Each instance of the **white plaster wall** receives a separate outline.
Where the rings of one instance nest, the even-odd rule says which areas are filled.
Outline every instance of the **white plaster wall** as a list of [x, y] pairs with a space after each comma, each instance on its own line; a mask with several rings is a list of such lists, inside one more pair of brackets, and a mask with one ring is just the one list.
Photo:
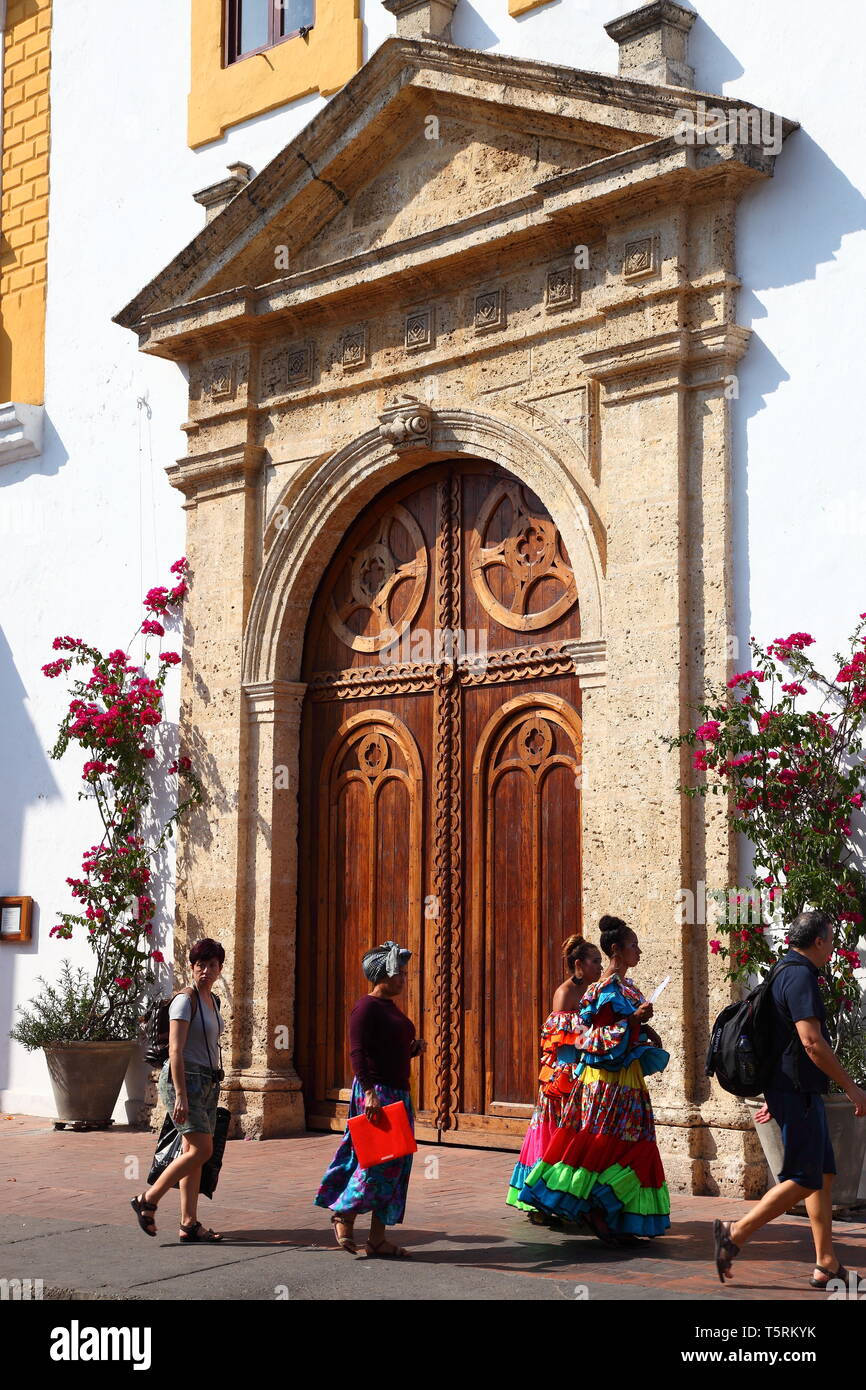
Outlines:
[[[148, 0], [147, 21], [131, 28], [129, 7], [78, 0], [55, 6], [52, 58], [52, 142], [45, 452], [41, 458], [0, 468], [0, 739], [3, 779], [0, 893], [32, 895], [38, 905], [32, 946], [0, 946], [0, 1107], [37, 1114], [53, 1113], [42, 1054], [29, 1056], [6, 1038], [15, 1002], [28, 1000], [41, 973], [52, 979], [62, 955], [86, 964], [84, 942], [57, 944], [47, 936], [57, 911], [73, 909], [64, 878], [78, 873], [82, 850], [98, 837], [94, 808], [77, 800], [82, 758], [71, 751], [60, 765], [47, 758], [64, 707], [60, 687], [40, 674], [56, 633], [72, 632], [106, 648], [125, 644], [141, 617], [140, 599], [183, 551], [182, 497], [168, 485], [162, 469], [184, 453], [185, 383], [179, 368], [138, 354], [133, 336], [111, 323], [111, 316], [184, 245], [204, 221], [191, 193], [220, 178], [235, 159], [260, 169], [324, 104], [317, 96], [245, 123], [196, 153], [185, 144], [190, 61], [188, 7], [173, 0]], [[778, 161], [776, 179], [746, 197], [739, 216], [740, 322], [754, 327], [756, 338], [742, 365], [734, 431], [738, 633], [768, 639], [803, 627], [819, 638], [818, 656], [829, 657], [866, 603], [866, 498], [860, 442], [866, 171], [856, 116], [863, 97], [858, 62], [866, 37], [866, 9], [856, 0], [836, 0], [825, 16], [803, 0], [702, 0], [690, 47], [699, 87], [751, 100], [801, 121]], [[506, 0], [459, 0], [453, 32], [457, 43], [614, 73], [618, 51], [601, 26], [632, 6], [600, 0], [557, 0], [516, 20], [508, 17]], [[394, 21], [377, 0], [364, 0], [366, 57], [394, 30]], [[174, 909], [168, 886], [160, 920], [166, 930]], [[168, 720], [177, 715], [177, 680], [169, 687]], [[126, 1118], [124, 1096], [115, 1117]]]

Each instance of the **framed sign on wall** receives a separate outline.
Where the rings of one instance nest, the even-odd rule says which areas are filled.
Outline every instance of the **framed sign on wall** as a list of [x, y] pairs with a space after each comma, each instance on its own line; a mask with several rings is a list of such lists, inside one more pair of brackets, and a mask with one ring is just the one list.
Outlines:
[[31, 938], [32, 897], [0, 897], [0, 943], [29, 942]]

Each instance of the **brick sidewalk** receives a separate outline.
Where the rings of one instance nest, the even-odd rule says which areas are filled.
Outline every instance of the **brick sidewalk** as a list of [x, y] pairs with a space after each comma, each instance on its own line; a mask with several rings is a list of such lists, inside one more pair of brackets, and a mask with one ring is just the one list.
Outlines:
[[[525, 1279], [588, 1282], [602, 1294], [628, 1286], [648, 1297], [825, 1300], [807, 1288], [813, 1254], [807, 1221], [789, 1216], [764, 1229], [737, 1264], [735, 1282], [722, 1290], [712, 1266], [711, 1222], [717, 1216], [734, 1217], [748, 1209], [748, 1203], [719, 1198], [674, 1196], [671, 1233], [652, 1244], [614, 1252], [589, 1237], [572, 1237], [532, 1226], [503, 1202], [515, 1155], [496, 1151], [422, 1145], [416, 1157], [405, 1224], [399, 1237], [416, 1258], [406, 1269], [407, 1289], [417, 1264], [495, 1271]], [[137, 1233], [128, 1203], [131, 1195], [142, 1189], [155, 1144], [152, 1134], [124, 1129], [91, 1133], [55, 1132], [49, 1120], [25, 1116], [0, 1117], [3, 1159], [0, 1175], [0, 1216], [26, 1218], [28, 1223], [75, 1222], [76, 1230], [57, 1226], [56, 1246], [73, 1248], [77, 1235], [98, 1226], [122, 1227], [142, 1243], [132, 1247], [150, 1260], [160, 1242], [176, 1241], [177, 1198], [171, 1193], [158, 1214], [159, 1240], [147, 1242]], [[209, 1247], [208, 1254], [231, 1264], [243, 1244], [328, 1250], [345, 1259], [334, 1247], [326, 1213], [311, 1205], [318, 1183], [338, 1141], [338, 1135], [309, 1135], [291, 1139], [228, 1143], [216, 1202], [201, 1201], [200, 1216], [226, 1234], [232, 1249]], [[866, 1268], [866, 1224], [845, 1222], [836, 1224], [837, 1253], [849, 1268]], [[106, 1286], [98, 1268], [90, 1270], [82, 1253], [76, 1288], [91, 1289]], [[15, 1272], [3, 1267], [0, 1276]]]

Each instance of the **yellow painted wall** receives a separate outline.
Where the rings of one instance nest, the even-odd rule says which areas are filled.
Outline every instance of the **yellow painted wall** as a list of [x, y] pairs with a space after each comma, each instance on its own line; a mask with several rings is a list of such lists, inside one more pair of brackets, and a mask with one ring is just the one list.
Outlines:
[[512, 16], [518, 16], [524, 13], [539, 7], [550, 2], [550, 0], [509, 0], [509, 14]]
[[0, 219], [0, 402], [15, 401], [30, 404], [44, 403], [44, 353], [47, 268], [50, 113], [49, 109], [51, 0], [8, 0], [4, 41], [2, 195]]
[[316, 0], [315, 24], [306, 39], [298, 37], [280, 43], [263, 52], [224, 66], [223, 28], [224, 0], [192, 0], [192, 65], [188, 128], [189, 145], [196, 148], [220, 137], [228, 127], [317, 91], [326, 96], [340, 89], [359, 70], [363, 60], [363, 27], [360, 15], [360, 0]]

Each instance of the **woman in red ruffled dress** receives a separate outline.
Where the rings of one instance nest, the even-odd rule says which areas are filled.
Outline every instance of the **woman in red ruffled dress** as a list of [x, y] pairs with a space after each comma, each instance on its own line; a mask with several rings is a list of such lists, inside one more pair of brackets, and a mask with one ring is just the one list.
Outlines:
[[550, 1013], [543, 1026], [541, 1036], [541, 1063], [538, 1098], [518, 1160], [513, 1171], [506, 1200], [509, 1205], [526, 1212], [536, 1224], [547, 1224], [549, 1218], [519, 1198], [527, 1176], [542, 1156], [549, 1142], [561, 1123], [562, 1112], [574, 1086], [579, 1024], [577, 1011], [587, 987], [599, 979], [603, 967], [600, 949], [579, 935], [572, 935], [563, 943], [562, 952], [568, 975], [555, 991]]

